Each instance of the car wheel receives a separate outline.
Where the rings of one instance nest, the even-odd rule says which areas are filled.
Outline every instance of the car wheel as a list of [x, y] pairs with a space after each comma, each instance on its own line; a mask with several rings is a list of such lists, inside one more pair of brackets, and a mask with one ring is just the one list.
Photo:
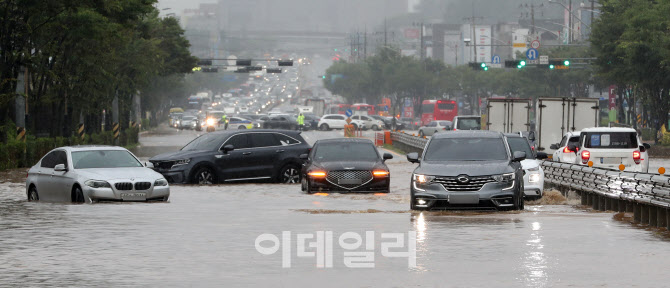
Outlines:
[[352, 124], [354, 129], [357, 130], [358, 130], [358, 125], [354, 123], [355, 124]]
[[31, 188], [30, 186], [29, 192], [27, 197], [29, 202], [35, 201], [39, 201], [39, 195], [36, 188], [33, 185]]
[[410, 199], [410, 210], [418, 210], [416, 206], [415, 207], [416, 198], [412, 196]]
[[215, 184], [217, 183], [216, 179], [216, 175], [214, 174], [213, 170], [207, 167], [202, 167], [197, 170], [193, 177], [193, 181], [191, 181], [195, 184], [204, 185], [208, 185]]
[[169, 200], [169, 196], [164, 196], [166, 197], [163, 197], [162, 201], [165, 202], [167, 202]]
[[301, 179], [300, 174], [300, 170], [298, 166], [293, 164], [288, 164], [281, 169], [279, 175], [279, 179], [278, 179], [280, 183], [291, 184], [299, 183]]
[[375, 131], [379, 131], [380, 130], [378, 126], [376, 125], [374, 125], [370, 128]]
[[241, 125], [237, 128], [240, 129], [245, 129], [247, 128], [243, 125]]
[[325, 131], [326, 131], [330, 130], [328, 124], [324, 124], [326, 123], [322, 124], [320, 127], [320, 130]]
[[419, 137], [423, 138], [424, 136], [424, 134], [422, 130], [420, 130], [418, 134], [419, 136]]
[[79, 186], [75, 186], [73, 189], [72, 194], [72, 198], [71, 198], [73, 203], [83, 203], [85, 202], [83, 194], [83, 192]]
[[308, 194], [313, 194], [313, 191], [311, 189], [310, 184], [307, 178], [305, 177], [303, 177], [302, 181], [301, 179], [302, 187], [302, 191], [304, 191]]

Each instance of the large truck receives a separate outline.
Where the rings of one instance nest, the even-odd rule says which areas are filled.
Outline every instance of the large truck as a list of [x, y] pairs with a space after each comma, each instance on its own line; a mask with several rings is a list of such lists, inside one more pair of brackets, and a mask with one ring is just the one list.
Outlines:
[[550, 155], [555, 151], [549, 145], [560, 142], [565, 133], [572, 131], [579, 131], [585, 128], [598, 127], [599, 123], [599, 99], [595, 98], [539, 98], [537, 103], [536, 114], [536, 143], [538, 151], [545, 152]]
[[324, 99], [316, 98], [307, 98], [309, 99], [305, 99], [304, 106], [313, 107], [312, 112], [314, 114], [317, 116], [323, 116], [326, 110], [326, 104]]
[[486, 121], [486, 126], [488, 130], [506, 133], [511, 133], [530, 130], [530, 121], [531, 99], [494, 99], [488, 99]]

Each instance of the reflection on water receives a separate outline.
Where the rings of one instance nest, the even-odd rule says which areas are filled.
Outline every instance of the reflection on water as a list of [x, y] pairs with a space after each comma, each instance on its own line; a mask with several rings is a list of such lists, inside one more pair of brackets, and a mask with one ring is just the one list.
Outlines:
[[547, 260], [542, 250], [544, 246], [542, 242], [541, 229], [541, 222], [533, 222], [531, 225], [531, 231], [525, 245], [525, 252], [523, 264], [524, 269], [523, 274], [523, 282], [528, 287], [546, 287], [548, 278], [546, 274], [547, 264]]

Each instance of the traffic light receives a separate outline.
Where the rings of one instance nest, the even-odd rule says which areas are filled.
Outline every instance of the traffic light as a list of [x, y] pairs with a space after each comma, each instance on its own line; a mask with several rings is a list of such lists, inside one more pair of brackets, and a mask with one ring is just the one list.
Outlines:
[[263, 67], [261, 66], [248, 66], [247, 69], [249, 71], [261, 71]]
[[519, 69], [525, 67], [527, 63], [526, 62], [525, 60], [506, 60], [505, 63], [505, 68], [517, 68]]
[[218, 68], [202, 68], [202, 72], [207, 73], [216, 73], [218, 72]]
[[293, 61], [291, 60], [279, 60], [278, 62], [278, 66], [293, 66]]
[[566, 59], [562, 59], [558, 60], [549, 60], [548, 64], [548, 68], [553, 70], [554, 69], [569, 69], [570, 63], [570, 61]]
[[235, 72], [236, 73], [249, 73], [249, 67], [242, 67], [238, 68]]
[[322, 75], [321, 77], [322, 79], [326, 79], [326, 75]]
[[489, 68], [485, 62], [477, 63], [479, 62], [469, 62], [469, 66], [474, 70], [477, 70], [488, 71]]
[[251, 66], [251, 59], [239, 59], [237, 60], [236, 61], [236, 66]]
[[339, 50], [336, 48], [334, 48], [334, 52], [337, 52]]
[[267, 68], [266, 71], [268, 73], [282, 73], [282, 69], [280, 68]]
[[197, 65], [200, 66], [211, 66], [212, 64], [212, 60], [202, 59], [200, 60], [198, 60]]

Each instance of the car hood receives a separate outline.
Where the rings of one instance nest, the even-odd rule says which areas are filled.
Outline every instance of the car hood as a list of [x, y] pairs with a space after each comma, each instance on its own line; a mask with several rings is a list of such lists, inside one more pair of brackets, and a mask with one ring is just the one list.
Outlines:
[[81, 169], [77, 169], [76, 172], [79, 176], [84, 178], [96, 180], [116, 180], [125, 179], [150, 180], [152, 181], [163, 177], [162, 175], [156, 172], [151, 169], [144, 167], [133, 167], [131, 168], [101, 168]]
[[509, 165], [509, 161], [423, 161], [415, 171], [418, 174], [422, 174], [440, 176], [456, 176], [464, 174], [471, 176], [482, 176], [495, 175], [514, 172], [514, 168]]
[[315, 162], [314, 165], [324, 169], [328, 171], [343, 170], [371, 170], [375, 168], [378, 168], [383, 165], [379, 162], [361, 161], [331, 161], [327, 162]]
[[186, 151], [178, 150], [180, 151], [171, 152], [160, 154], [149, 159], [149, 161], [171, 161], [178, 160], [187, 159], [205, 154], [212, 153], [212, 151], [200, 150], [190, 151]]

